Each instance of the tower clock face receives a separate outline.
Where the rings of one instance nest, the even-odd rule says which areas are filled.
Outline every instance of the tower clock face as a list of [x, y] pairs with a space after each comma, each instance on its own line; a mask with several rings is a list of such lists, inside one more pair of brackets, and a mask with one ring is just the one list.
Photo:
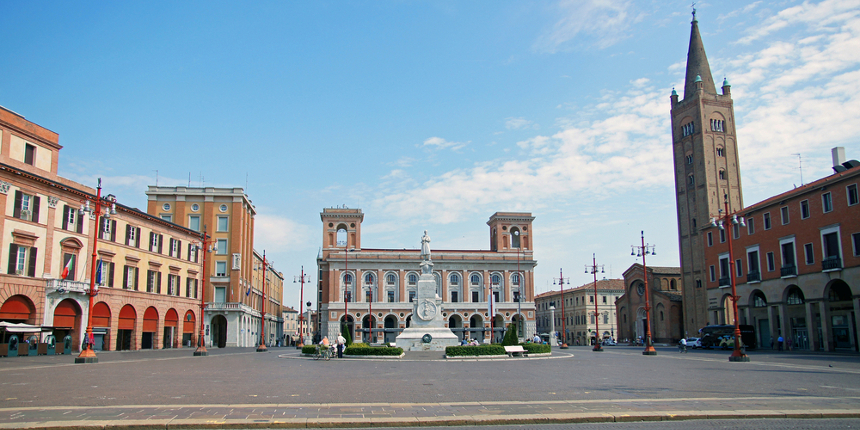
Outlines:
[[639, 285], [638, 283], [637, 290], [638, 294], [641, 296], [644, 294], [645, 290], [645, 288], [644, 284], [640, 283]]

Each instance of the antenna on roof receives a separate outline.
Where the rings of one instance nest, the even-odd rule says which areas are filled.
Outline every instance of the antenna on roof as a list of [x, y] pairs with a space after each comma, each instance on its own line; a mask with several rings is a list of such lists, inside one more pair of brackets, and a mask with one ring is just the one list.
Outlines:
[[156, 188], [158, 185], [158, 178], [159, 180], [158, 173], [159, 171], [158, 170], [154, 170], [156, 173]]
[[796, 153], [791, 155], [796, 155], [798, 158], [799, 168], [800, 172], [801, 186], [803, 186], [804, 185], [802, 173], [802, 158], [800, 153]]

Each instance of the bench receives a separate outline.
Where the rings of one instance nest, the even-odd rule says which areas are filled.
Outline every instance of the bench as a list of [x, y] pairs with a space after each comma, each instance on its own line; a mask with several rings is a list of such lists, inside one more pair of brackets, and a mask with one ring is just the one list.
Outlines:
[[505, 351], [509, 357], [512, 357], [516, 355], [516, 354], [520, 354], [521, 357], [525, 357], [527, 353], [521, 345], [517, 345], [513, 346], [504, 346]]

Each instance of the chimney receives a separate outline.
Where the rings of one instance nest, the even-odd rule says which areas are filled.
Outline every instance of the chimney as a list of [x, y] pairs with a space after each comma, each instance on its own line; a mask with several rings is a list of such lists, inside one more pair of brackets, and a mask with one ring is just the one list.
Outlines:
[[832, 155], [832, 159], [833, 167], [841, 166], [846, 161], [845, 154], [845, 147], [835, 147], [831, 149]]

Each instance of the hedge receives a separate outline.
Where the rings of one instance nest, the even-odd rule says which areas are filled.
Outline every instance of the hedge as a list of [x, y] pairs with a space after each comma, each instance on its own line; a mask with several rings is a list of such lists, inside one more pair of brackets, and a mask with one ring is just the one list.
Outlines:
[[496, 355], [506, 355], [504, 347], [498, 344], [494, 344], [490, 345], [468, 346], [448, 346], [445, 351], [447, 356], [473, 356]]
[[367, 356], [398, 356], [403, 354], [403, 349], [399, 347], [382, 347], [354, 346], [357, 344], [353, 344], [352, 346], [346, 348], [344, 352], [345, 355], [358, 356], [362, 355]]
[[520, 345], [527, 351], [532, 354], [545, 353], [551, 353], [551, 346], [548, 344], [524, 343]]
[[317, 349], [317, 345], [304, 345], [302, 348], [302, 354], [315, 354]]

